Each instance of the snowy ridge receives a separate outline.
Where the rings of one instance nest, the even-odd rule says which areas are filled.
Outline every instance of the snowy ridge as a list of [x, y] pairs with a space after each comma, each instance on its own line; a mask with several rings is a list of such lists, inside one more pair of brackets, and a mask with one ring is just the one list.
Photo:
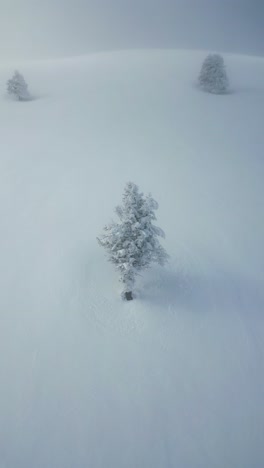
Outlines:
[[[16, 67], [23, 73], [35, 100], [24, 103], [11, 101], [3, 96], [0, 108], [1, 137], [0, 142], [0, 212], [1, 216], [0, 251], [0, 369], [1, 385], [0, 408], [0, 466], [7, 468], [99, 468], [172, 467], [189, 468], [222, 467], [259, 468], [264, 464], [263, 436], [264, 422], [263, 396], [264, 392], [264, 311], [263, 129], [264, 59], [229, 55], [224, 56], [232, 92], [226, 96], [210, 95], [197, 90], [197, 80], [205, 52], [151, 50], [100, 54], [78, 59], [27, 64], [1, 65], [0, 75], [2, 90]], [[118, 278], [95, 240], [120, 203], [125, 182], [134, 181], [144, 193], [150, 192], [158, 202], [157, 223], [166, 233], [164, 245], [171, 258], [168, 268], [152, 268], [138, 280], [136, 301], [125, 303], [120, 300]]]

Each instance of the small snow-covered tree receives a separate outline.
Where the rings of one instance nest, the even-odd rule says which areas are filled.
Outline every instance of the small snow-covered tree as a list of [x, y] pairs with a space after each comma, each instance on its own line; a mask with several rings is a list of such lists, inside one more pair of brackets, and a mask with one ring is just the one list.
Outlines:
[[110, 262], [114, 264], [116, 269], [120, 275], [120, 281], [123, 285], [122, 297], [127, 300], [133, 300], [133, 290], [136, 277], [140, 271], [148, 268], [152, 262], [163, 266], [169, 258], [165, 250], [160, 244], [158, 237], [164, 237], [163, 231], [151, 223], [157, 219], [154, 212], [158, 208], [158, 204], [150, 195], [146, 196], [139, 192], [138, 186], [131, 182], [126, 184], [123, 196], [123, 202], [122, 206], [118, 206], [115, 211], [119, 218], [119, 222], [113, 222], [105, 227], [103, 235], [97, 239], [100, 245], [106, 249], [108, 256]]
[[17, 71], [15, 71], [13, 77], [7, 81], [7, 91], [9, 95], [20, 101], [26, 101], [30, 99], [30, 95], [28, 91], [28, 86], [22, 74], [21, 74]]
[[228, 78], [226, 72], [224, 61], [222, 56], [218, 54], [209, 54], [204, 61], [201, 70], [199, 77], [199, 84], [202, 89], [210, 93], [217, 94], [223, 94], [227, 92], [229, 85]]

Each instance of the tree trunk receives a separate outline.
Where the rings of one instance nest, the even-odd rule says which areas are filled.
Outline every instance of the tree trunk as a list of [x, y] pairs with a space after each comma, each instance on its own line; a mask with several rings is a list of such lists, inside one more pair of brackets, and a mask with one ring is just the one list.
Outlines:
[[128, 301], [133, 300], [132, 291], [128, 291], [130, 292], [125, 292], [125, 299]]

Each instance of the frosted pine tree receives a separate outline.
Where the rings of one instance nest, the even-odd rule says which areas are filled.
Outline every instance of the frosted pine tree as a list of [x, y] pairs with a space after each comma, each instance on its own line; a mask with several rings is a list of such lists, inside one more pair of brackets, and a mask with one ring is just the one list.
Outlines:
[[163, 231], [151, 223], [156, 220], [155, 211], [158, 207], [158, 204], [150, 195], [146, 196], [139, 192], [138, 186], [130, 181], [125, 187], [122, 206], [118, 206], [115, 211], [119, 218], [119, 222], [113, 222], [105, 227], [103, 235], [97, 239], [99, 244], [105, 248], [110, 262], [113, 263], [120, 276], [120, 281], [123, 285], [122, 297], [127, 300], [133, 300], [133, 292], [136, 276], [143, 270], [147, 269], [151, 263], [157, 263], [163, 266], [169, 258], [165, 250], [160, 244], [158, 237], [164, 237]]
[[20, 101], [26, 101], [30, 99], [30, 95], [28, 91], [28, 86], [22, 74], [21, 74], [17, 71], [15, 71], [13, 77], [7, 81], [7, 91], [9, 95]]
[[206, 58], [202, 66], [201, 71], [199, 77], [199, 84], [202, 89], [210, 93], [217, 94], [223, 94], [227, 92], [229, 85], [228, 78], [226, 73], [224, 61], [222, 56], [217, 54], [209, 54]]

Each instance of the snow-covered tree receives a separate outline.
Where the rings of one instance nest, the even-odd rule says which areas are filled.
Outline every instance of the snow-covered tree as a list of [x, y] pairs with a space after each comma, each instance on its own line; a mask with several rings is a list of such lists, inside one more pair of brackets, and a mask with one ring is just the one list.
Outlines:
[[21, 74], [17, 71], [15, 71], [13, 77], [7, 81], [7, 91], [9, 95], [20, 101], [25, 101], [31, 99], [30, 95], [28, 91], [28, 86], [22, 74]]
[[133, 292], [136, 276], [143, 270], [148, 268], [152, 262], [163, 266], [169, 258], [165, 250], [160, 244], [158, 237], [164, 237], [163, 231], [151, 223], [157, 219], [154, 212], [158, 208], [158, 204], [150, 195], [146, 196], [139, 192], [138, 186], [131, 182], [126, 184], [123, 196], [123, 202], [122, 206], [118, 206], [115, 210], [120, 222], [113, 222], [105, 227], [103, 235], [97, 239], [99, 244], [105, 248], [110, 262], [113, 263], [120, 276], [120, 281], [123, 285], [122, 297], [127, 300], [133, 300]]
[[226, 72], [224, 61], [222, 56], [218, 54], [209, 54], [204, 61], [201, 70], [199, 77], [199, 84], [201, 88], [205, 91], [215, 94], [223, 94], [227, 92], [229, 85], [228, 78]]

